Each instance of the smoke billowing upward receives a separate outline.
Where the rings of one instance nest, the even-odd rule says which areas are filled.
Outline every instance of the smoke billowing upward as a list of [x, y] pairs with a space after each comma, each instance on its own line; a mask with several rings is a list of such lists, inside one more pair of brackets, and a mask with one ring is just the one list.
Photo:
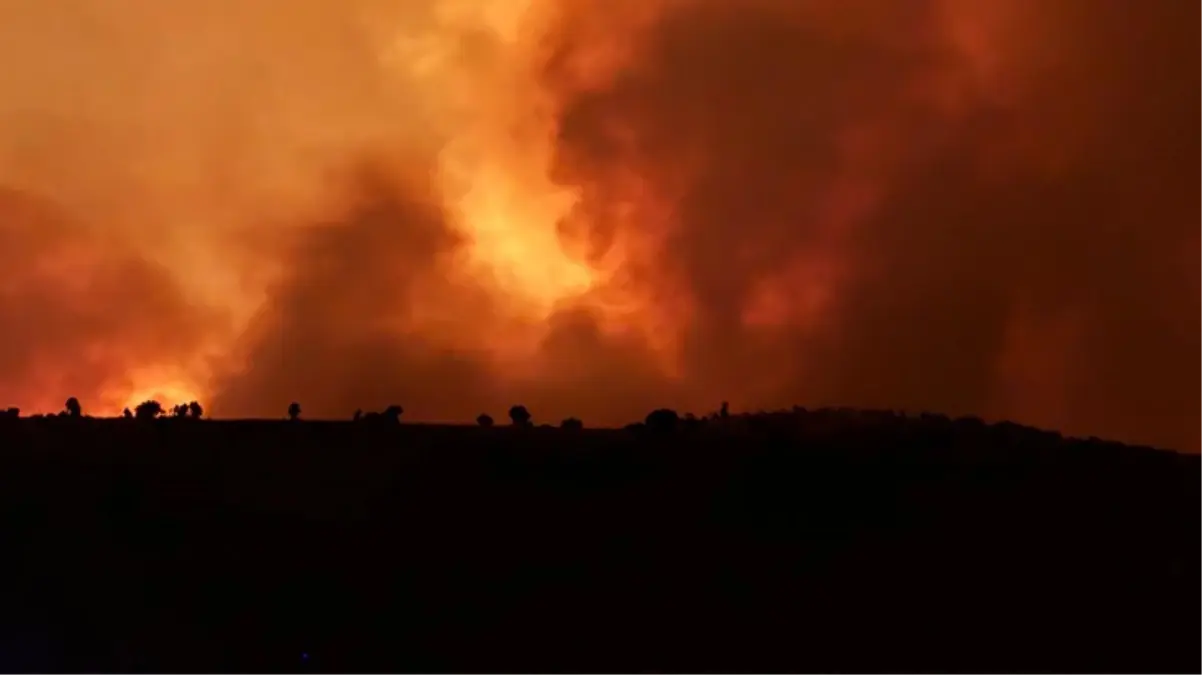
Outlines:
[[743, 0], [614, 1], [296, 0], [290, 13], [223, 1], [76, 0], [60, 3], [14, 0], [0, 8], [0, 102], [0, 398], [27, 408], [56, 407], [70, 394], [108, 413], [144, 396], [201, 397], [218, 416], [277, 415], [294, 399], [312, 416], [337, 416], [398, 401], [417, 419], [465, 419], [521, 401], [543, 420], [575, 415], [592, 424], [625, 422], [660, 404], [706, 411], [724, 399], [745, 408], [827, 404], [941, 410], [1194, 450], [1199, 444], [1199, 289], [1195, 70], [1197, 3], [1172, 0], [1139, 7], [1116, 0]]

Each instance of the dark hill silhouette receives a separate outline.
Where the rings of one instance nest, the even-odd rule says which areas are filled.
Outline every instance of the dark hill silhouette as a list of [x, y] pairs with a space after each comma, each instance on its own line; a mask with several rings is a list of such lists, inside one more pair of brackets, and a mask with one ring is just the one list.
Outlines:
[[1062, 436], [1013, 424], [844, 409], [694, 416], [658, 410], [627, 430], [534, 426], [521, 405], [509, 411], [515, 425], [438, 426], [401, 422], [399, 405], [359, 421], [304, 421], [295, 403], [291, 419], [232, 421], [166, 416], [150, 401], [126, 419], [0, 416], [0, 480], [6, 565], [0, 653], [6, 670], [47, 671], [742, 671], [1062, 671], [1197, 672], [1199, 668], [1199, 457]]

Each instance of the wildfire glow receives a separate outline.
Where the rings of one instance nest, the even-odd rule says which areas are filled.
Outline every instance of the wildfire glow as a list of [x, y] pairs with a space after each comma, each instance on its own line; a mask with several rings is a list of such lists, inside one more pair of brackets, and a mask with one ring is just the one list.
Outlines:
[[175, 405], [203, 399], [202, 390], [198, 387], [183, 381], [167, 378], [148, 386], [141, 386], [133, 390], [117, 405], [108, 405], [96, 410], [95, 414], [103, 416], [119, 416], [127, 408], [132, 411], [142, 402], [152, 400], [160, 402], [166, 411]]
[[464, 224], [472, 240], [471, 255], [473, 262], [486, 268], [504, 290], [515, 296], [524, 297], [534, 303], [536, 311], [544, 317], [556, 301], [586, 292], [593, 282], [594, 272], [587, 265], [569, 258], [556, 238], [555, 221], [557, 213], [567, 210], [561, 206], [557, 208], [555, 202], [564, 203], [564, 199], [546, 198], [542, 204], [526, 202], [514, 187], [490, 177], [486, 174], [460, 202]]
[[[114, 414], [152, 398], [166, 407], [196, 399], [215, 417], [275, 417], [296, 399], [310, 417], [344, 418], [356, 410], [403, 403], [409, 419], [467, 419], [520, 402], [545, 421], [575, 415], [591, 426], [624, 423], [662, 405], [700, 413], [727, 399], [734, 407], [826, 403], [1038, 419], [1062, 429], [1188, 448], [1197, 446], [1196, 327], [1185, 321], [1197, 306], [1197, 243], [1192, 76], [1196, 3], [1127, 4], [1084, 0], [451, 0], [288, 0], [288, 7], [236, 0], [3, 0], [1, 6], [0, 81], [0, 406], [50, 413], [75, 396], [89, 415]], [[1033, 375], [1059, 363], [1054, 381]]]

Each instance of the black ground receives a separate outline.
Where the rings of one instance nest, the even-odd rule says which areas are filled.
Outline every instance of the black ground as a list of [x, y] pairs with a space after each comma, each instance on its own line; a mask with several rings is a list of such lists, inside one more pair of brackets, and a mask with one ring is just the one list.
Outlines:
[[1198, 672], [1202, 669], [1199, 457], [1097, 443], [1071, 443], [1027, 430], [932, 420], [856, 419], [809, 414], [722, 422], [670, 432], [448, 427], [353, 423], [0, 419], [0, 557], [0, 671], [168, 671], [960, 671]]

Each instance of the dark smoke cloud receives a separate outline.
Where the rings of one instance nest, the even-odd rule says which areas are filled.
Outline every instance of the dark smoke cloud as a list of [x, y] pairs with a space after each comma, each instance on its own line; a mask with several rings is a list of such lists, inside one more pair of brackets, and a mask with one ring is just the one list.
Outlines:
[[[1063, 0], [1021, 7], [1033, 21], [1009, 66], [1018, 83], [999, 99], [987, 84], [974, 86], [938, 21], [940, 6], [929, 2], [860, 3], [864, 21], [824, 13], [822, 4], [694, 2], [675, 5], [641, 35], [636, 55], [604, 85], [573, 88], [564, 68], [576, 46], [567, 34], [551, 62], [550, 77], [566, 93], [556, 177], [600, 195], [595, 222], [613, 228], [603, 204], [628, 196], [614, 176], [634, 170], [649, 188], [674, 197], [669, 240], [645, 261], [667, 282], [684, 288], [697, 313], [684, 334], [687, 377], [701, 386], [778, 404], [789, 400], [926, 409], [1005, 416], [1096, 434], [1196, 449], [1199, 402], [1194, 374], [1199, 351], [1197, 233], [1197, 100], [1194, 89], [1197, 4], [1167, 1], [1145, 11], [1124, 3]], [[748, 327], [741, 317], [757, 281], [780, 275], [801, 250], [838, 258], [849, 269], [818, 329]], [[1025, 359], [1008, 355], [1015, 321], [1053, 341], [1065, 316], [1079, 324], [1070, 342], [1051, 347], [1067, 381], [1042, 383], [1060, 391], [1053, 414], [1024, 402], [1046, 400], [1046, 391], [1005, 391], [1002, 364]], [[880, 195], [867, 214], [835, 228], [823, 211], [844, 180], [870, 182]], [[865, 154], [849, 153], [839, 141], [860, 128], [877, 133]], [[789, 370], [775, 392], [755, 386], [765, 368]]]
[[[277, 284], [247, 333], [241, 363], [217, 389], [216, 408], [248, 415], [278, 416], [291, 400], [300, 400], [311, 415], [341, 417], [358, 408], [375, 408], [402, 401], [416, 412], [446, 413], [451, 399], [457, 412], [475, 409], [490, 382], [479, 355], [431, 340], [430, 335], [414, 330], [413, 317], [422, 302], [453, 303], [455, 312], [447, 316], [469, 322], [488, 310], [487, 298], [451, 284], [439, 263], [461, 243], [447, 227], [436, 201], [415, 182], [399, 183], [374, 166], [365, 166], [352, 172], [345, 213], [336, 221], [318, 224], [298, 232], [286, 265], [287, 273]], [[447, 326], [453, 335], [468, 326]]]
[[525, 402], [544, 421], [554, 422], [578, 410], [614, 420], [636, 418], [665, 391], [638, 339], [603, 334], [589, 309], [575, 304], [552, 315], [532, 359], [522, 359], [520, 367], [499, 362], [493, 341], [505, 337], [505, 320], [483, 284], [454, 276], [453, 262], [465, 243], [449, 226], [434, 194], [416, 177], [399, 181], [395, 171], [363, 166], [351, 171], [346, 210], [339, 219], [300, 231], [285, 266], [290, 272], [280, 280], [243, 341], [247, 352], [219, 383], [213, 409], [258, 416], [279, 416], [291, 400], [301, 401], [309, 415], [342, 418], [357, 409], [378, 409], [397, 401], [419, 419], [466, 421], [485, 410], [497, 415], [515, 401]]
[[[60, 176], [70, 218], [15, 191], [0, 196], [0, 262], [5, 265], [0, 393], [27, 406], [58, 406], [67, 393], [104, 392], [131, 371], [193, 362], [230, 323], [197, 299], [201, 275], [165, 267], [130, 241], [160, 244], [140, 222], [144, 209], [167, 232], [178, 212], [223, 222], [218, 236], [190, 229], [180, 247], [222, 251], [227, 273], [269, 282], [261, 306], [252, 291], [233, 299], [260, 306], [244, 335], [212, 360], [211, 411], [223, 416], [280, 416], [293, 399], [311, 416], [335, 416], [400, 402], [417, 419], [463, 420], [525, 402], [541, 422], [579, 415], [588, 424], [618, 424], [664, 404], [704, 412], [726, 398], [737, 408], [832, 404], [922, 409], [1014, 419], [1070, 432], [1198, 449], [1199, 259], [1194, 71], [1198, 4], [1173, 0], [1142, 6], [1115, 0], [670, 0], [643, 2], [573, 0], [541, 14], [539, 83], [554, 116], [553, 180], [580, 198], [557, 232], [567, 250], [606, 272], [606, 281], [579, 297], [563, 297], [549, 318], [535, 318], [468, 260], [476, 244], [437, 177], [452, 146], [460, 158], [517, 152], [508, 132], [535, 139], [541, 118], [504, 132], [468, 107], [493, 105], [505, 121], [527, 92], [500, 38], [481, 31], [448, 82], [384, 75], [357, 14], [310, 2], [306, 30], [337, 22], [336, 38], [311, 49], [267, 13], [248, 17], [233, 53], [216, 37], [175, 50], [162, 73], [139, 58], [152, 86], [121, 79], [124, 95], [85, 97], [98, 120], [120, 119], [133, 162], [111, 171], [114, 137], [81, 130], [78, 144], [44, 132], [37, 147], [5, 139], [3, 158], [29, 184]], [[65, 66], [51, 49], [43, 69], [1, 86], [30, 97]], [[362, 0], [360, 9], [388, 17], [436, 15], [434, 4]], [[137, 6], [115, 24], [166, 35], [175, 18]], [[193, 4], [209, 36], [227, 35], [206, 2]], [[156, 199], [139, 201], [120, 187], [140, 181]], [[181, 73], [231, 85], [197, 88]], [[122, 236], [101, 237], [116, 212]], [[529, 158], [513, 161], [514, 175], [531, 173]], [[250, 52], [264, 64], [249, 71], [239, 59]]]
[[60, 409], [69, 392], [99, 392], [123, 382], [132, 371], [174, 363], [203, 349], [206, 337], [221, 326], [222, 316], [210, 309], [191, 304], [169, 271], [144, 257], [110, 250], [110, 242], [65, 216], [50, 200], [0, 187], [0, 331], [0, 399], [24, 402], [38, 409]]

